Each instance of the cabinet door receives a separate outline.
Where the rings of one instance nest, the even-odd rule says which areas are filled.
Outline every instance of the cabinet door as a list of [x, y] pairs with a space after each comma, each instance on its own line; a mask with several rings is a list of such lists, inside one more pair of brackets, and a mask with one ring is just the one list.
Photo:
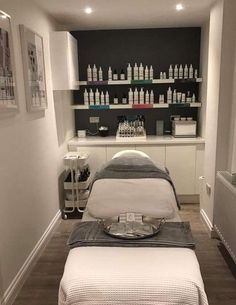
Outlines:
[[135, 146], [129, 145], [118, 145], [114, 146], [107, 146], [107, 161], [111, 160], [114, 155], [119, 152], [123, 150], [135, 150]]
[[85, 146], [83, 147], [78, 147], [77, 151], [80, 152], [85, 152], [89, 153], [89, 157], [88, 162], [90, 168], [91, 174], [93, 174], [98, 170], [99, 170], [102, 165], [106, 162], [106, 147], [104, 146]]
[[158, 164], [158, 163], [164, 166], [165, 166], [165, 145], [136, 145], [136, 150], [142, 151], [143, 152], [147, 154], [152, 160]]
[[182, 195], [188, 195], [195, 194], [195, 171], [196, 149], [196, 145], [166, 145], [166, 167], [168, 168], [171, 177], [174, 183], [176, 188], [177, 194]]
[[200, 193], [200, 182], [199, 177], [204, 175], [204, 144], [199, 144], [197, 145], [196, 146], [196, 168], [195, 185], [195, 193], [198, 194]]

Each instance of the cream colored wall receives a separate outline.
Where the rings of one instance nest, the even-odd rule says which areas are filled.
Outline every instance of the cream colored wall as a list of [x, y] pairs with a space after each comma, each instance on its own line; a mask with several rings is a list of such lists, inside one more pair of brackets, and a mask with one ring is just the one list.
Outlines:
[[[14, 50], [16, 63], [16, 81], [18, 89], [18, 97], [20, 110], [18, 114], [9, 118], [0, 118], [0, 236], [0, 298], [4, 294], [28, 256], [39, 240], [59, 209], [58, 188], [58, 177], [62, 169], [61, 158], [66, 149], [66, 139], [71, 137], [74, 132], [73, 114], [69, 107], [71, 98], [70, 94], [65, 92], [56, 99], [54, 104], [52, 88], [49, 43], [49, 32], [55, 28], [54, 22], [30, 0], [0, 1], [0, 9], [12, 16]], [[26, 110], [19, 31], [19, 24], [23, 24], [43, 36], [44, 42], [48, 107], [45, 112], [29, 113]]]

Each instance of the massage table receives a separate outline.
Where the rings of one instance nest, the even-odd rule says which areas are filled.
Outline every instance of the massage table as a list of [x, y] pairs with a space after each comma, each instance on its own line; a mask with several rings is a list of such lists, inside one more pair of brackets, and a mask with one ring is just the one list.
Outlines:
[[[59, 289], [58, 305], [160, 305], [208, 305], [198, 262], [194, 250], [186, 248], [176, 248], [158, 247], [154, 248], [118, 247], [76, 247], [70, 250], [65, 266]], [[96, 180], [93, 184], [87, 206], [82, 221], [92, 221], [103, 218], [111, 217], [126, 212], [138, 212], [144, 215], [161, 218], [165, 217], [167, 222], [181, 222], [174, 190], [169, 182], [164, 179], [148, 178], [132, 178], [126, 179], [109, 177]], [[140, 152], [134, 151], [126, 151], [113, 156], [118, 159], [123, 157], [134, 158], [147, 161], [148, 156]]]

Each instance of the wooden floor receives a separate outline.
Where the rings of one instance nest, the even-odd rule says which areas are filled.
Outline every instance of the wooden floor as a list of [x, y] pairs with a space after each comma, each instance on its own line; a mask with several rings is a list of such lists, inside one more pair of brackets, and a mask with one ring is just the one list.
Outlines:
[[[219, 247], [219, 240], [210, 240], [200, 219], [199, 212], [199, 205], [186, 204], [182, 206], [181, 216], [184, 221], [190, 221], [197, 248], [196, 252], [201, 268], [202, 276], [205, 284], [205, 288], [209, 301], [209, 305], [236, 305], [236, 269], [234, 264], [229, 268], [228, 264], [232, 263], [225, 251], [224, 247]], [[57, 298], [58, 288], [64, 265], [68, 252], [66, 245], [66, 241], [73, 225], [77, 220], [63, 220], [54, 235], [52, 239], [27, 280], [14, 304], [15, 305], [57, 305]]]

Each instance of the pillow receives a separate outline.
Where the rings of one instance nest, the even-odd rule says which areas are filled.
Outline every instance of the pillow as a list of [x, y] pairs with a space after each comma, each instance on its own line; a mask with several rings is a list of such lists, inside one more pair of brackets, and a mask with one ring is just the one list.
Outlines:
[[115, 154], [112, 158], [113, 159], [123, 156], [126, 157], [126, 156], [129, 157], [143, 157], [151, 159], [150, 158], [146, 153], [145, 153], [141, 151], [135, 150], [125, 150], [121, 151]]

